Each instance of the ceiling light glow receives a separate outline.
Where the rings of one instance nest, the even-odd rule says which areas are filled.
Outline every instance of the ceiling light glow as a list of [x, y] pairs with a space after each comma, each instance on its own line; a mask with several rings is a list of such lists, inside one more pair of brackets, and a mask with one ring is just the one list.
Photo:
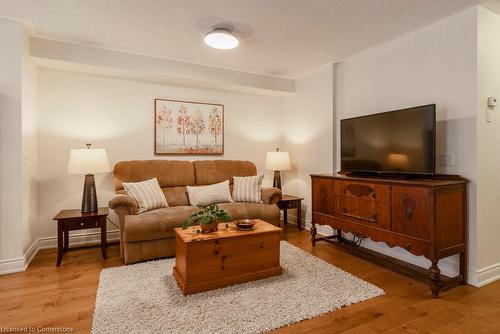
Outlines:
[[239, 45], [239, 41], [237, 37], [228, 30], [221, 28], [217, 28], [212, 31], [206, 34], [204, 38], [205, 43], [210, 46], [214, 48], [221, 49], [231, 49], [235, 48]]

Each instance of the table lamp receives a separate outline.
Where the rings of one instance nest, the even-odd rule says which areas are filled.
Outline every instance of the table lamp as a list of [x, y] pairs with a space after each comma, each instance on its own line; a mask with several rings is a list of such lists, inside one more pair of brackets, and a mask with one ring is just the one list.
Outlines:
[[110, 171], [109, 163], [106, 151], [105, 149], [95, 149], [91, 148], [91, 144], [86, 144], [87, 148], [85, 149], [71, 149], [70, 154], [69, 161], [67, 170], [68, 174], [85, 174], [81, 213], [93, 213], [98, 211], [98, 208], [94, 175], [96, 173], [105, 173]]
[[273, 187], [279, 188], [281, 191], [281, 178], [280, 171], [286, 170], [290, 170], [291, 168], [289, 154], [288, 152], [280, 152], [278, 147], [275, 152], [267, 152], [266, 156], [265, 165], [266, 170], [273, 170], [274, 174]]

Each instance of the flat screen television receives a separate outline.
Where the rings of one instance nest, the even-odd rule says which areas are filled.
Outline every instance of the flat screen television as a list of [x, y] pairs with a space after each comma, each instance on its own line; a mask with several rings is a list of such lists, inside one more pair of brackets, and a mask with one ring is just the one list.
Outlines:
[[341, 168], [343, 172], [402, 174], [435, 174], [435, 163], [436, 119], [435, 104], [427, 105], [392, 111], [341, 120]]

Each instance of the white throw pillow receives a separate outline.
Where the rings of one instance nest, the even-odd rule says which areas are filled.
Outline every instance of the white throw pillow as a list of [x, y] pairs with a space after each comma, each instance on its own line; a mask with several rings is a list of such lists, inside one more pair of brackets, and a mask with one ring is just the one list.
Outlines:
[[157, 178], [152, 179], [140, 182], [123, 182], [122, 184], [125, 190], [129, 196], [135, 198], [137, 202], [139, 207], [138, 213], [140, 213], [156, 209], [169, 207], [164, 194], [159, 185]]
[[234, 177], [233, 198], [235, 202], [251, 202], [262, 203], [261, 194], [262, 187], [262, 183], [264, 175], [258, 176]]
[[202, 206], [206, 206], [211, 204], [233, 202], [230, 191], [229, 184], [229, 179], [220, 183], [204, 186], [186, 186], [187, 190], [190, 204], [194, 206], [200, 205]]

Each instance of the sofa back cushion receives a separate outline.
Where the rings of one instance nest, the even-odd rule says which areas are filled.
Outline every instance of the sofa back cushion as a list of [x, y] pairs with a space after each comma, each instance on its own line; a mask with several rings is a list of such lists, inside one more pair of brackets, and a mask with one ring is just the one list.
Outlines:
[[194, 185], [195, 181], [194, 168], [192, 162], [186, 161], [164, 160], [135, 160], [131, 161], [122, 161], [115, 164], [114, 169], [114, 180], [115, 192], [123, 189], [122, 182], [136, 182], [143, 181], [154, 178], [157, 178], [161, 188], [172, 187], [184, 187], [188, 185]]
[[114, 185], [116, 194], [126, 194], [123, 188], [122, 182], [137, 182], [151, 179], [156, 177], [170, 207], [174, 206], [189, 205], [189, 201], [187, 193], [186, 186], [214, 184], [229, 180], [231, 185], [230, 188], [232, 192], [233, 176], [253, 176], [257, 173], [255, 165], [249, 161], [221, 160], [188, 161], [168, 160], [134, 160], [130, 161], [122, 161], [115, 164], [114, 169]]
[[249, 161], [231, 160], [202, 160], [193, 162], [195, 175], [195, 185], [206, 185], [218, 183], [229, 180], [232, 185], [234, 176], [255, 176], [257, 173], [256, 167], [254, 163]]

